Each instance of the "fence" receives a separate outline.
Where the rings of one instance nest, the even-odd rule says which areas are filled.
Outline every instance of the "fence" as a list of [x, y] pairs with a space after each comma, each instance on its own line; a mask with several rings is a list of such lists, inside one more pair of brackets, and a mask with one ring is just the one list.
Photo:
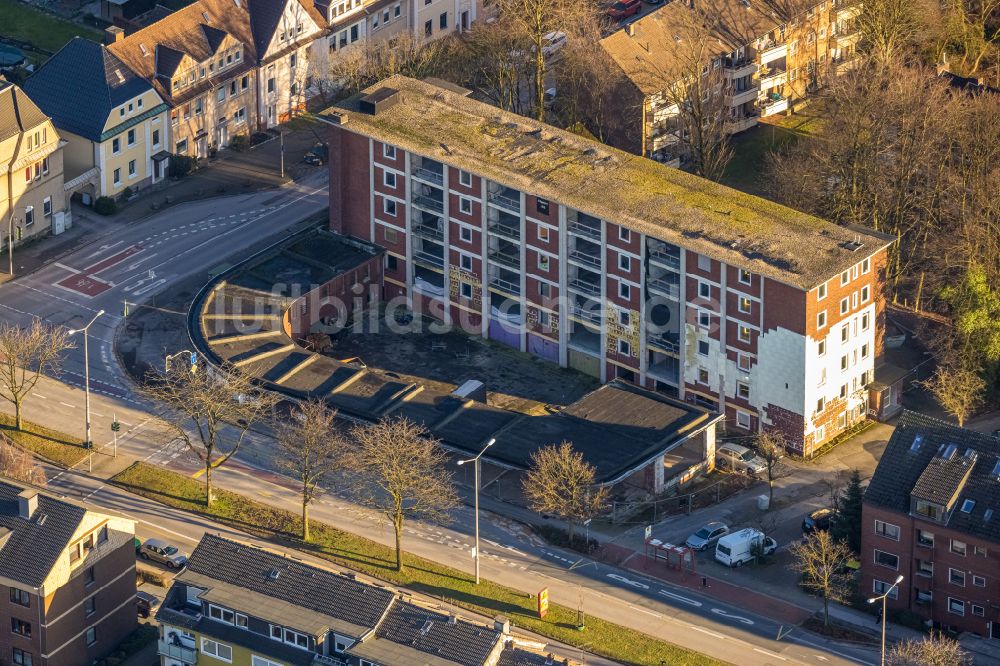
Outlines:
[[754, 479], [748, 475], [736, 473], [727, 475], [723, 478], [707, 486], [682, 494], [651, 500], [626, 502], [616, 501], [612, 503], [611, 522], [615, 524], [644, 524], [655, 523], [662, 519], [672, 515], [690, 514], [692, 510], [716, 504], [747, 488], [754, 483]]

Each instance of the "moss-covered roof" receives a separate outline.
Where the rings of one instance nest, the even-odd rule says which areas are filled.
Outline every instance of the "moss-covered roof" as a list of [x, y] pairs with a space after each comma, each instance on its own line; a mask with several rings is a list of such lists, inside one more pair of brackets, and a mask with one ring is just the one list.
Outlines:
[[[846, 228], [658, 163], [468, 98], [461, 94], [407, 77], [393, 76], [367, 89], [367, 94], [386, 87], [398, 91], [394, 101], [376, 115], [360, 112], [357, 98], [324, 111], [322, 115], [349, 130], [443, 162], [512, 188], [535, 194], [722, 261], [808, 290], [887, 245], [890, 240], [865, 229]], [[851, 251], [845, 244], [858, 239], [863, 243], [862, 251]]]

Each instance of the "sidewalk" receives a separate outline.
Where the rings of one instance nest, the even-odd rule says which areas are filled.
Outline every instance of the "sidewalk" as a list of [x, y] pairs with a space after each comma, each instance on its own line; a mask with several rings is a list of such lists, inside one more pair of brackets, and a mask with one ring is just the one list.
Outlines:
[[[284, 131], [285, 177], [280, 176], [281, 146], [277, 137], [243, 152], [224, 150], [214, 159], [202, 161], [202, 167], [183, 179], [170, 181], [162, 188], [144, 190], [134, 201], [119, 204], [119, 212], [110, 216], [102, 216], [82, 204], [72, 203], [73, 226], [60, 235], [44, 237], [14, 248], [14, 279], [34, 272], [89, 244], [104, 240], [112, 241], [117, 230], [140, 223], [171, 206], [210, 197], [237, 194], [246, 194], [276, 187], [327, 167], [306, 165], [302, 160], [304, 155], [318, 140], [317, 135], [307, 127]], [[9, 260], [4, 251], [0, 256], [0, 284], [11, 279], [8, 269]]]

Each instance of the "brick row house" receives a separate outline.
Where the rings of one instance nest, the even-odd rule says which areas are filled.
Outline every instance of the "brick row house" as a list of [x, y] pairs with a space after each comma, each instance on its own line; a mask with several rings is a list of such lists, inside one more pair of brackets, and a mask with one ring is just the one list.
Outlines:
[[68, 222], [67, 200], [64, 190], [64, 144], [52, 121], [22, 89], [0, 79], [0, 175], [3, 179], [0, 188], [0, 244], [5, 250], [10, 242], [16, 243], [49, 233], [53, 228], [58, 234]]
[[889, 608], [913, 612], [932, 626], [1000, 640], [1000, 523], [994, 514], [1000, 507], [1000, 439], [968, 430], [915, 413], [903, 412], [865, 493], [862, 512], [861, 593], [871, 596], [883, 594], [900, 574], [904, 579], [886, 600]]
[[134, 521], [112, 515], [92, 511], [82, 505], [52, 496], [32, 488], [4, 481], [0, 483], [0, 584], [6, 589], [0, 600], [0, 662], [20, 666], [72, 666], [95, 662], [116, 649], [121, 640], [136, 627]]
[[[854, 0], [826, 0], [808, 5], [787, 20], [776, 15], [773, 4], [756, 0], [721, 0], [709, 9], [700, 4], [693, 5], [711, 13], [711, 19], [719, 22], [712, 30], [717, 38], [717, 50], [705, 55], [704, 77], [714, 87], [715, 79], [708, 78], [721, 70], [720, 89], [714, 93], [725, 97], [718, 105], [725, 111], [727, 132], [737, 133], [756, 126], [761, 118], [787, 112], [796, 102], [823, 85], [829, 76], [852, 63], [859, 34], [856, 19], [860, 4]], [[612, 145], [678, 167], [685, 158], [676, 118], [678, 111], [676, 99], [665, 93], [673, 60], [678, 57], [674, 52], [685, 48], [679, 27], [690, 22], [691, 2], [670, 2], [601, 40], [601, 46], [616, 68], [615, 96], [628, 101], [620, 107], [631, 110], [609, 137]]]
[[469, 99], [458, 91], [395, 76], [368, 90], [367, 96], [321, 115], [331, 124], [330, 228], [386, 247], [384, 298], [404, 298], [409, 306], [474, 333], [607, 381], [618, 377], [724, 413], [728, 431], [752, 433], [763, 427], [781, 429], [794, 450], [807, 454], [866, 414], [866, 388], [882, 346], [884, 269], [888, 239], [865, 230], [841, 227]]

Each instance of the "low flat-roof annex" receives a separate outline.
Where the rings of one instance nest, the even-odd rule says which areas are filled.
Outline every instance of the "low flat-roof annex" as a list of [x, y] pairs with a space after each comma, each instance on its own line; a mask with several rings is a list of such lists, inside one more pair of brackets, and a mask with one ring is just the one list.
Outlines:
[[[867, 229], [843, 227], [583, 137], [474, 100], [458, 92], [407, 77], [393, 76], [364, 90], [364, 96], [388, 87], [397, 90], [395, 103], [386, 105], [377, 115], [362, 113], [358, 95], [322, 112], [320, 117], [342, 128], [461, 168], [506, 186], [543, 197], [716, 259], [803, 289], [812, 288], [891, 243], [891, 239]], [[847, 244], [860, 240], [862, 249], [853, 252]]]

